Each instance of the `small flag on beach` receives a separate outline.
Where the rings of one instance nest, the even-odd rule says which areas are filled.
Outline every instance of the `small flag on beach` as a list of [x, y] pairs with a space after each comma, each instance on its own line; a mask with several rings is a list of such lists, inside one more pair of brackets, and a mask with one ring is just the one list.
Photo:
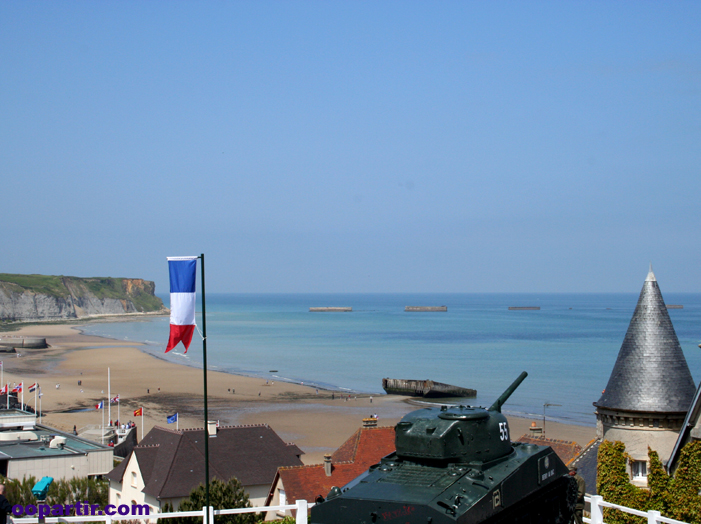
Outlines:
[[99, 410], [99, 409], [103, 409], [104, 405], [103, 401], [100, 401], [99, 404], [95, 405], [95, 408]]
[[1, 388], [0, 389], [0, 394], [5, 395], [8, 393], [8, 384], [7, 384]]
[[17, 393], [22, 392], [22, 389], [23, 383], [19, 383], [19, 384], [15, 386], [12, 390], [12, 392], [16, 392]]
[[186, 354], [193, 336], [195, 324], [196, 284], [196, 275], [197, 257], [168, 257], [170, 284], [170, 334], [166, 352], [172, 350], [180, 341], [184, 344]]
[[110, 399], [110, 403], [118, 403], [119, 401], [119, 395], [116, 395], [114, 398]]
[[143, 408], [138, 408], [140, 409], [135, 410], [133, 414], [135, 415], [133, 416], [143, 416]]
[[167, 418], [167, 423], [169, 424], [177, 422], [178, 418], [178, 413], [173, 414], [175, 415], [169, 416]]
[[37, 384], [35, 383], [33, 384], [29, 387], [29, 392], [34, 392], [36, 390], [37, 386]]

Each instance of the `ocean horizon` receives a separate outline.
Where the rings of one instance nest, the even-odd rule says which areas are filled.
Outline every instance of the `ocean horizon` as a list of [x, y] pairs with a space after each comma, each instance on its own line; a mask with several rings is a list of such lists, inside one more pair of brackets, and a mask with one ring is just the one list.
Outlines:
[[[525, 417], [585, 425], [595, 425], [593, 402], [597, 401], [607, 383], [638, 299], [639, 293], [513, 293], [297, 294], [207, 293], [207, 366], [212, 370], [259, 377], [266, 380], [289, 381], [340, 392], [382, 394], [381, 378], [428, 379], [478, 390], [476, 398], [461, 400], [463, 404], [488, 406], [525, 370], [530, 375], [506, 403], [504, 413]], [[161, 317], [143, 321], [92, 323], [81, 328], [87, 334], [143, 343], [142, 350], [169, 361], [202, 368], [202, 339], [196, 332], [187, 355], [182, 345], [165, 355], [170, 319]], [[666, 303], [682, 305], [684, 309], [669, 309], [670, 316], [695, 381], [701, 371], [701, 293], [663, 293]], [[404, 306], [447, 306], [447, 312], [404, 312]], [[310, 312], [309, 307], [353, 307], [352, 312]], [[508, 307], [537, 307], [541, 310], [509, 310]], [[198, 295], [198, 323], [201, 327], [201, 306]], [[159, 295], [167, 306], [170, 297]]]

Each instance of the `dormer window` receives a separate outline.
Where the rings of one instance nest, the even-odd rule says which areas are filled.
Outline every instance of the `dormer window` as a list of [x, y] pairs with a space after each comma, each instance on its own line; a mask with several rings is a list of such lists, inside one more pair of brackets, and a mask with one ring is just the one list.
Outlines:
[[631, 463], [632, 475], [634, 480], [637, 479], [642, 480], [646, 479], [647, 475], [647, 468], [646, 461], [632, 461]]
[[137, 487], [137, 473], [132, 471], [131, 474], [131, 483], [132, 487]]

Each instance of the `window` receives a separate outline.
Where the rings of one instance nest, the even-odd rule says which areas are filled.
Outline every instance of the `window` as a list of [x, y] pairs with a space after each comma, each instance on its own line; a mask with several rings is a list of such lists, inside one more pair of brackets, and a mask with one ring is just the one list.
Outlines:
[[285, 505], [287, 504], [285, 491], [281, 489], [280, 491], [279, 489], [279, 505]]
[[132, 471], [131, 474], [131, 485], [134, 487], [138, 486], [137, 485], [137, 473]]
[[633, 479], [646, 479], [647, 475], [646, 461], [633, 461], [631, 465], [633, 477]]

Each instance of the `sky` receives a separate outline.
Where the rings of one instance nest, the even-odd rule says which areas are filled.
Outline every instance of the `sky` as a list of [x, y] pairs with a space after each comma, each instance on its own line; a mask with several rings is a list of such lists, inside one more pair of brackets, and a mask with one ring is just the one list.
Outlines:
[[417, 1], [330, 2], [314, 1], [7, 1], [0, 2], [0, 172], [3, 222], [0, 272], [142, 278], [155, 281], [157, 293], [168, 293], [167, 256], [205, 254], [207, 292], [639, 292], [651, 262], [662, 291], [701, 293], [701, 2], [589, 1]]

